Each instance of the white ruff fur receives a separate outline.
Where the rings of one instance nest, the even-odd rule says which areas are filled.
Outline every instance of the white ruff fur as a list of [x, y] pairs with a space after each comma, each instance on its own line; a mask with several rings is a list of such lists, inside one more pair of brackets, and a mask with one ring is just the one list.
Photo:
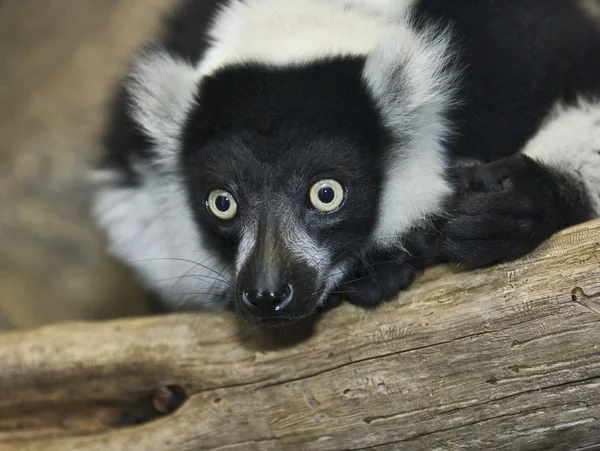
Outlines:
[[202, 241], [187, 203], [181, 182], [148, 177], [143, 188], [105, 188], [98, 193], [94, 206], [94, 213], [100, 225], [107, 233], [110, 239], [110, 251], [136, 268], [144, 284], [157, 290], [174, 309], [191, 307], [199, 299], [204, 300], [206, 307], [219, 308], [224, 298], [222, 293], [230, 287], [226, 280], [231, 280], [232, 273], [221, 265], [217, 258], [201, 245]]
[[198, 67], [199, 76], [205, 76], [226, 65], [247, 61], [256, 61], [279, 65], [302, 63], [329, 56], [344, 55], [365, 55], [373, 48], [380, 38], [384, 29], [405, 12], [415, 0], [376, 0], [372, 2], [365, 0], [256, 0], [250, 1], [232, 0], [219, 13], [209, 34], [214, 44]]
[[[366, 81], [382, 111], [385, 122], [398, 138], [400, 143], [394, 153], [394, 158], [389, 164], [385, 178], [378, 225], [374, 235], [374, 244], [380, 247], [396, 246], [409, 229], [426, 221], [429, 216], [440, 212], [444, 200], [451, 192], [450, 184], [445, 180], [444, 173], [447, 165], [444, 141], [451, 132], [444, 116], [454, 101], [454, 85], [458, 74], [451, 70], [450, 33], [445, 29], [431, 28], [417, 35], [407, 24], [390, 29], [373, 52], [369, 55], [363, 76]], [[398, 80], [400, 72], [403, 78]]]
[[178, 141], [186, 113], [192, 107], [198, 80], [194, 67], [183, 61], [176, 59], [160, 50], [147, 50], [135, 60], [129, 73], [126, 83], [127, 88], [132, 97], [132, 109], [134, 118], [139, 125], [147, 134], [153, 138], [155, 147], [159, 155], [166, 160], [165, 165], [173, 164], [173, 160], [178, 151]]
[[[226, 284], [211, 280], [218, 275], [189, 262], [165, 259], [173, 258], [202, 263], [217, 271], [223, 270], [217, 256], [204, 247], [185, 195], [183, 183], [177, 178], [178, 144], [184, 118], [195, 102], [194, 94], [201, 78], [224, 66], [245, 61], [260, 62], [273, 65], [300, 64], [324, 57], [338, 55], [368, 55], [364, 79], [387, 119], [387, 124], [408, 141], [407, 145], [398, 148], [387, 172], [377, 232], [377, 245], [397, 245], [399, 237], [417, 223], [440, 209], [442, 200], [451, 191], [443, 176], [445, 161], [443, 140], [448, 132], [443, 116], [450, 103], [452, 75], [443, 70], [448, 58], [449, 37], [443, 30], [427, 30], [420, 34], [410, 30], [405, 16], [414, 0], [232, 0], [218, 13], [209, 33], [212, 45], [196, 67], [174, 58], [159, 48], [146, 52], [134, 63], [127, 86], [133, 100], [131, 107], [136, 121], [152, 138], [159, 157], [150, 163], [137, 162], [142, 175], [142, 186], [131, 189], [112, 186], [104, 175], [94, 208], [94, 215], [108, 234], [112, 252], [135, 267], [147, 285], [158, 290], [173, 308], [206, 299], [209, 303], [212, 296], [191, 294], [227, 288]], [[328, 256], [314, 247], [311, 238], [293, 232], [289, 243], [300, 256], [327, 260]], [[255, 239], [247, 235], [242, 242], [235, 268], [227, 268], [226, 277], [230, 278], [250, 255]], [[402, 66], [406, 78], [402, 87], [391, 76]]]
[[593, 202], [596, 216], [600, 218], [600, 100], [592, 101], [580, 100], [578, 104], [574, 106], [557, 105], [549, 116], [540, 130], [528, 143], [522, 152], [539, 162], [556, 168], [564, 173], [578, 178], [584, 183]]

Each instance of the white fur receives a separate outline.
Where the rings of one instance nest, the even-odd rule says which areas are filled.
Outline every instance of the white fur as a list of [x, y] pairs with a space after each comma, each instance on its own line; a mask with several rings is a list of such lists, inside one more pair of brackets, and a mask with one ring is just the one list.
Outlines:
[[331, 0], [335, 3], [354, 8], [364, 12], [390, 18], [396, 18], [404, 16], [407, 10], [416, 4], [417, 0]]
[[236, 258], [236, 274], [239, 274], [242, 268], [248, 260], [250, 256], [256, 245], [256, 233], [254, 227], [250, 227], [245, 224], [242, 231], [240, 241], [238, 247]]
[[232, 0], [219, 13], [209, 34], [214, 44], [198, 67], [199, 76], [209, 74], [223, 66], [245, 61], [259, 61], [271, 64], [297, 64], [332, 55], [365, 55], [375, 46], [383, 32], [396, 16], [402, 15], [415, 0], [375, 0], [371, 2], [364, 0], [256, 0], [250, 1]]
[[280, 234], [283, 238], [285, 245], [293, 255], [305, 262], [309, 266], [315, 268], [320, 274], [323, 267], [328, 267], [330, 260], [330, 254], [319, 246], [309, 234], [296, 223], [289, 222], [281, 227], [285, 230]]
[[377, 228], [373, 237], [378, 246], [398, 245], [398, 240], [411, 228], [441, 210], [444, 199], [451, 194], [451, 188], [444, 176], [447, 165], [444, 140], [451, 132], [444, 116], [454, 101], [453, 88], [457, 81], [457, 74], [451, 68], [450, 31], [437, 28], [429, 28], [418, 34], [406, 22], [391, 29], [382, 39], [376, 50], [369, 55], [364, 73], [364, 78], [383, 112], [386, 123], [398, 138], [399, 142], [393, 150], [393, 158], [387, 169]]
[[320, 297], [317, 302], [317, 305], [322, 305], [331, 293], [346, 276], [350, 268], [350, 266], [346, 263], [339, 263], [330, 268], [324, 279], [324, 286], [323, 291]]
[[218, 299], [224, 301], [223, 292], [230, 287], [225, 281], [231, 279], [231, 273], [226, 270], [219, 276], [223, 269], [214, 255], [202, 247], [202, 243], [184, 194], [181, 181], [147, 177], [143, 188], [101, 188], [96, 197], [93, 213], [101, 227], [105, 230], [110, 238], [110, 251], [114, 254], [135, 267], [145, 284], [158, 290], [164, 299], [175, 309], [182, 307], [188, 308], [200, 300], [205, 303], [204, 307], [219, 307]]
[[573, 106], [557, 105], [549, 116], [540, 130], [529, 142], [524, 149], [523, 153], [540, 162], [556, 168], [582, 181], [586, 187], [593, 201], [596, 215], [600, 217], [600, 100], [592, 101], [580, 100], [578, 104]]
[[198, 78], [193, 66], [184, 61], [175, 58], [160, 49], [154, 49], [146, 52], [135, 60], [127, 82], [127, 88], [132, 97], [132, 110], [134, 119], [147, 134], [154, 139], [155, 148], [161, 160], [155, 162], [170, 166], [175, 163], [178, 147], [178, 141], [186, 114], [194, 103], [194, 95], [197, 88]]

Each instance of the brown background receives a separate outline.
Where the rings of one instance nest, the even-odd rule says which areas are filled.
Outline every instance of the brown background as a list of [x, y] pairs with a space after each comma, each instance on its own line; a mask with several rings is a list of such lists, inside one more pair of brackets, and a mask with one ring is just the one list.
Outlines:
[[86, 164], [95, 156], [98, 149], [98, 135], [107, 99], [135, 47], [148, 38], [157, 26], [159, 17], [173, 0], [0, 0], [0, 314], [1, 322], [23, 327], [72, 318], [98, 318], [144, 312], [143, 294], [125, 269], [105, 255], [103, 239], [88, 219], [88, 189], [81, 179]]

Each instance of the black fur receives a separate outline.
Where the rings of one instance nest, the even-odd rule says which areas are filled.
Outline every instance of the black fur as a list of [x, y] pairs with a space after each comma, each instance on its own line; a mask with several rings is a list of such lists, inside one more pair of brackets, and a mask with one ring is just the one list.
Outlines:
[[461, 2], [422, 0], [417, 7], [417, 22], [434, 21], [450, 22], [460, 45], [460, 64], [462, 71], [460, 86], [460, 106], [450, 114], [455, 131], [448, 144], [450, 156], [474, 158], [491, 165], [459, 170], [467, 183], [458, 193], [451, 219], [442, 230], [445, 240], [444, 251], [440, 258], [477, 267], [517, 258], [529, 252], [556, 231], [591, 218], [590, 202], [584, 187], [569, 174], [560, 173], [520, 156], [495, 161], [518, 153], [538, 129], [557, 101], [572, 105], [579, 96], [600, 96], [600, 27], [573, 2], [561, 0], [531, 0], [507, 2], [503, 0], [476, 0]]
[[[198, 104], [190, 114], [184, 133], [182, 169], [187, 176], [192, 205], [200, 228], [212, 243], [234, 249], [239, 242], [242, 229], [252, 216], [260, 216], [261, 230], [259, 240], [266, 239], [262, 234], [279, 227], [285, 217], [292, 217], [316, 242], [336, 256], [335, 263], [358, 260], [356, 249], [362, 249], [368, 240], [377, 219], [378, 191], [381, 181], [381, 161], [390, 139], [361, 79], [364, 58], [340, 57], [292, 67], [267, 67], [250, 64], [225, 68], [203, 80], [198, 89]], [[271, 266], [301, 287], [297, 295], [304, 300], [285, 313], [289, 317], [300, 317], [312, 314], [323, 287], [314, 285], [319, 279], [310, 269], [296, 264], [292, 255], [277, 245], [277, 256], [271, 256]], [[311, 185], [324, 178], [332, 178], [342, 183], [349, 194], [343, 208], [333, 215], [316, 212], [308, 203], [308, 192]], [[241, 208], [236, 219], [227, 223], [217, 220], [206, 210], [205, 199], [210, 191], [217, 188], [228, 190], [244, 206], [252, 206], [252, 210]], [[262, 252], [254, 252], [238, 279], [237, 294], [234, 298], [239, 302], [242, 286], [258, 278], [258, 268], [263, 267], [265, 259]], [[238, 310], [244, 315], [244, 307], [240, 304]], [[229, 263], [233, 264], [233, 254], [229, 254]], [[255, 249], [262, 249], [261, 240]]]
[[443, 254], [449, 261], [474, 267], [480, 267], [515, 259], [531, 251], [557, 231], [593, 218], [590, 199], [582, 185], [567, 175], [544, 166], [523, 155], [515, 155], [475, 168], [456, 171], [458, 195], [452, 208], [452, 218], [441, 228], [444, 237]]
[[138, 159], [145, 160], [152, 158], [151, 145], [151, 140], [137, 125], [132, 118], [130, 109], [131, 97], [125, 86], [121, 84], [112, 102], [110, 114], [102, 139], [104, 151], [97, 165], [98, 168], [105, 169], [118, 170], [121, 185], [137, 186], [141, 180], [133, 167], [133, 161]]
[[227, 4], [229, 0], [182, 0], [171, 14], [166, 18], [165, 25], [162, 35], [159, 41], [171, 54], [179, 56], [193, 63], [198, 62], [203, 56], [209, 45], [207, 33], [211, 24], [220, 8]]
[[439, 224], [439, 220], [437, 224], [432, 224], [427, 228], [414, 229], [403, 241], [403, 247], [389, 250], [372, 250], [361, 256], [355, 267], [340, 284], [333, 294], [333, 298], [342, 297], [352, 303], [367, 308], [377, 307], [381, 302], [390, 301], [402, 290], [410, 286], [417, 275], [423, 272], [425, 268], [441, 261], [441, 235], [432, 232]]
[[453, 135], [448, 140], [449, 155], [473, 158], [488, 162], [517, 153], [537, 130], [554, 104], [561, 99], [571, 104], [578, 95], [600, 95], [600, 26], [586, 17], [575, 1], [561, 0], [471, 0], [465, 1], [421, 0], [416, 9], [417, 23], [437, 22], [451, 25], [458, 46], [461, 75], [458, 99], [460, 103], [451, 114]]

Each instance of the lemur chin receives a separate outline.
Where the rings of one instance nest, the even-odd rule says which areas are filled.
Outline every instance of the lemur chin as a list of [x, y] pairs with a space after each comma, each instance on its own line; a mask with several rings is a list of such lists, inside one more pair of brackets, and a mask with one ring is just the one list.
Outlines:
[[168, 308], [235, 308], [242, 318], [267, 325], [283, 324], [310, 316], [339, 297], [364, 306], [374, 306], [397, 295], [428, 264], [442, 260], [479, 267], [519, 257], [562, 228], [600, 215], [600, 100], [600, 26], [579, 2], [559, 0], [461, 0], [184, 0], [165, 21], [164, 31], [135, 58], [117, 93], [106, 129], [103, 160], [94, 174], [98, 186], [93, 215], [110, 240], [110, 250], [133, 267], [150, 290], [157, 292]]

